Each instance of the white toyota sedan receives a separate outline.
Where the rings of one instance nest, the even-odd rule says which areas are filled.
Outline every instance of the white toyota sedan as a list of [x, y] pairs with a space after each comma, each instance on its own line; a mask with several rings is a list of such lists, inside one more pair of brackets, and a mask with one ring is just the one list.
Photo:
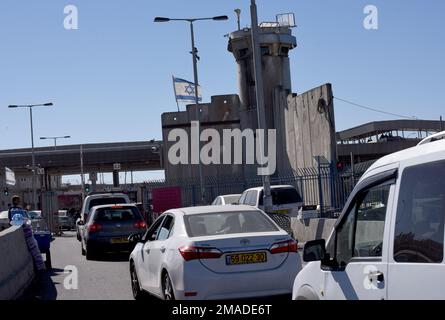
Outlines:
[[133, 295], [138, 300], [145, 292], [163, 299], [195, 299], [199, 300], [210, 299], [230, 299], [260, 297], [291, 294], [294, 278], [301, 269], [301, 260], [297, 250], [297, 243], [271, 219], [262, 211], [254, 207], [242, 205], [216, 206], [195, 207], [169, 210], [159, 217], [143, 237], [130, 235], [130, 240], [137, 243], [130, 257], [130, 267]]

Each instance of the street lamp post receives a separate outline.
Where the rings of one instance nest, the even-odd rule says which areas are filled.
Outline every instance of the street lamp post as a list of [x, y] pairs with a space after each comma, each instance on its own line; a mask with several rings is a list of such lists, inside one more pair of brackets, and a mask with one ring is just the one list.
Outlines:
[[30, 118], [31, 138], [31, 142], [32, 150], [31, 148], [32, 158], [32, 170], [33, 174], [32, 179], [32, 185], [33, 195], [32, 199], [33, 205], [33, 209], [37, 209], [36, 204], [37, 206], [36, 189], [36, 175], [35, 154], [34, 143], [33, 122], [33, 116], [32, 109], [35, 107], [49, 106], [53, 106], [53, 103], [46, 103], [44, 104], [22, 105], [9, 105], [8, 108], [29, 108]]
[[[198, 84], [197, 55], [197, 50], [195, 46], [194, 25], [192, 24], [196, 21], [210, 20], [219, 21], [223, 21], [228, 20], [228, 16], [214, 16], [216, 17], [202, 18], [188, 18], [174, 19], [163, 17], [156, 17], [153, 22], [159, 22], [182, 21], [189, 22], [190, 26], [191, 38], [192, 51], [193, 61], [194, 81], [195, 93], [195, 115], [198, 126], [198, 133], [200, 132], [199, 119], [199, 99]], [[205, 204], [205, 192], [203, 180], [202, 167], [200, 159], [199, 158], [198, 165], [200, 185], [201, 204]], [[199, 133], [198, 138], [199, 140]]]
[[60, 139], [68, 139], [72, 137], [70, 136], [60, 136], [56, 137], [40, 137], [41, 140], [46, 140], [51, 139], [49, 140], [54, 140], [54, 149], [57, 150], [57, 140]]
[[[251, 0], [251, 34], [253, 51], [254, 61], [254, 68], [256, 92], [258, 125], [261, 130], [267, 131], [267, 128], [265, 115], [264, 92], [262, 69], [262, 63], [261, 50], [259, 36], [260, 31], [258, 25], [257, 7], [255, 0]], [[270, 176], [268, 175], [263, 175], [262, 178], [263, 181], [264, 195], [263, 199], [265, 211], [270, 214], [273, 204], [272, 202]], [[260, 143], [260, 149], [263, 148], [268, 149], [267, 143], [268, 139], [264, 133], [264, 145]], [[260, 155], [264, 154], [263, 150], [260, 150]]]

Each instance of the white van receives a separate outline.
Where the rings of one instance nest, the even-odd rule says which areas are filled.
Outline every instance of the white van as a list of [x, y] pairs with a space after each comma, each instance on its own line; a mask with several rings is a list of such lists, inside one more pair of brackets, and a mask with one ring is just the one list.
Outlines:
[[326, 245], [324, 240], [317, 240], [306, 243], [302, 259], [308, 262], [295, 279], [293, 290], [293, 300], [315, 299], [445, 299], [444, 225], [445, 211], [445, 131], [424, 140], [417, 146], [385, 157], [377, 161], [362, 177], [350, 196], [343, 211], [336, 224]]
[[96, 206], [111, 204], [130, 204], [130, 199], [126, 194], [120, 193], [99, 193], [93, 194], [87, 196], [84, 201], [81, 212], [80, 217], [76, 222], [76, 232], [77, 240], [81, 242], [82, 224], [86, 223], [88, 216], [91, 209]]
[[[290, 185], [275, 185], [271, 187], [271, 192], [273, 205], [272, 209], [272, 213], [287, 214], [293, 216], [297, 216], [299, 209], [303, 206], [303, 202], [302, 198], [295, 187]], [[258, 208], [264, 211], [263, 198], [264, 196], [263, 191], [263, 187], [256, 187], [244, 191], [239, 200], [239, 204], [250, 205]]]

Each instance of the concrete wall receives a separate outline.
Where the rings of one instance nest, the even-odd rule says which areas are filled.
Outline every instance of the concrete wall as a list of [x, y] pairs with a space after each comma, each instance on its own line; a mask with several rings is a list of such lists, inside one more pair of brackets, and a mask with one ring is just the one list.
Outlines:
[[319, 239], [323, 239], [327, 240], [330, 235], [337, 220], [335, 219], [310, 219], [302, 220], [295, 218], [291, 218], [291, 227], [294, 233], [294, 237], [302, 244], [308, 241]]
[[[186, 111], [165, 113], [162, 114], [163, 148], [163, 162], [165, 170], [165, 175], [167, 180], [176, 179], [186, 179], [195, 178], [198, 182], [199, 172], [198, 165], [190, 164], [191, 160], [190, 133], [190, 122], [196, 120], [196, 105], [188, 105]], [[239, 114], [240, 104], [238, 95], [222, 95], [218, 96], [212, 96], [211, 103], [203, 104], [199, 105], [199, 111], [200, 131], [211, 128], [217, 130], [222, 138], [224, 129], [240, 129], [240, 121]], [[175, 129], [182, 129], [187, 132], [189, 139], [187, 142], [189, 147], [188, 164], [171, 165], [168, 159], [169, 148], [177, 142], [168, 141], [168, 134]], [[239, 176], [243, 175], [243, 165], [222, 165], [202, 165], [203, 177]], [[222, 155], [223, 149], [221, 149], [220, 161], [222, 162]], [[201, 142], [201, 147], [208, 143]]]
[[34, 270], [32, 257], [29, 252], [27, 246], [22, 227], [12, 227], [8, 229], [0, 232], [0, 257], [1, 261], [0, 266], [0, 300], [6, 300], [15, 299], [21, 296], [31, 283], [34, 277]]
[[287, 146], [290, 161], [293, 169], [318, 167], [314, 157], [321, 155], [331, 162], [336, 160], [336, 138], [334, 113], [333, 96], [331, 84], [326, 84], [299, 95], [289, 95], [288, 100], [288, 107], [285, 114]]

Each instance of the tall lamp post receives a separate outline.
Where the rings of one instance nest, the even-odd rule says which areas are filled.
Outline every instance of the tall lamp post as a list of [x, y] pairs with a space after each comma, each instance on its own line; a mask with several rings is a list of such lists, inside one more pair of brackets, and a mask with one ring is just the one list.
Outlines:
[[[257, 113], [259, 128], [267, 132], [267, 128], [265, 114], [264, 91], [262, 69], [262, 63], [260, 38], [260, 30], [258, 26], [258, 21], [257, 8], [255, 0], [251, 0], [251, 4], [250, 8], [251, 12], [251, 34], [253, 51], [254, 61], [254, 68], [256, 91], [257, 109]], [[263, 198], [265, 211], [271, 213], [273, 202], [272, 203], [270, 176], [269, 175], [262, 175], [263, 182], [264, 194]], [[267, 143], [268, 140], [264, 134], [265, 139], [262, 147], [260, 142], [260, 148], [268, 148]], [[264, 154], [263, 150], [260, 150], [260, 155]]]
[[60, 136], [56, 137], [40, 137], [41, 140], [53, 140], [54, 142], [54, 149], [57, 150], [57, 140], [60, 139], [68, 139], [72, 137], [70, 136]]
[[[198, 126], [198, 132], [200, 131], [199, 126], [199, 103], [198, 82], [197, 59], [197, 50], [195, 46], [194, 25], [193, 23], [197, 21], [210, 20], [219, 21], [223, 21], [228, 20], [228, 16], [219, 16], [204, 18], [175, 18], [175, 19], [163, 17], [155, 17], [154, 22], [184, 21], [190, 23], [191, 40], [193, 63], [194, 76], [195, 98], [196, 107], [195, 110], [195, 115]], [[200, 184], [201, 205], [205, 203], [205, 193], [203, 180], [202, 167], [200, 159], [199, 158], [198, 165]]]
[[33, 195], [32, 199], [33, 205], [33, 209], [37, 209], [36, 204], [37, 206], [36, 189], [36, 175], [35, 154], [34, 143], [33, 122], [33, 115], [32, 111], [34, 107], [54, 106], [53, 105], [53, 103], [44, 103], [44, 104], [22, 105], [9, 105], [8, 108], [27, 108], [29, 109], [30, 117], [31, 137], [32, 153], [32, 170], [33, 174], [32, 179], [32, 185]]

